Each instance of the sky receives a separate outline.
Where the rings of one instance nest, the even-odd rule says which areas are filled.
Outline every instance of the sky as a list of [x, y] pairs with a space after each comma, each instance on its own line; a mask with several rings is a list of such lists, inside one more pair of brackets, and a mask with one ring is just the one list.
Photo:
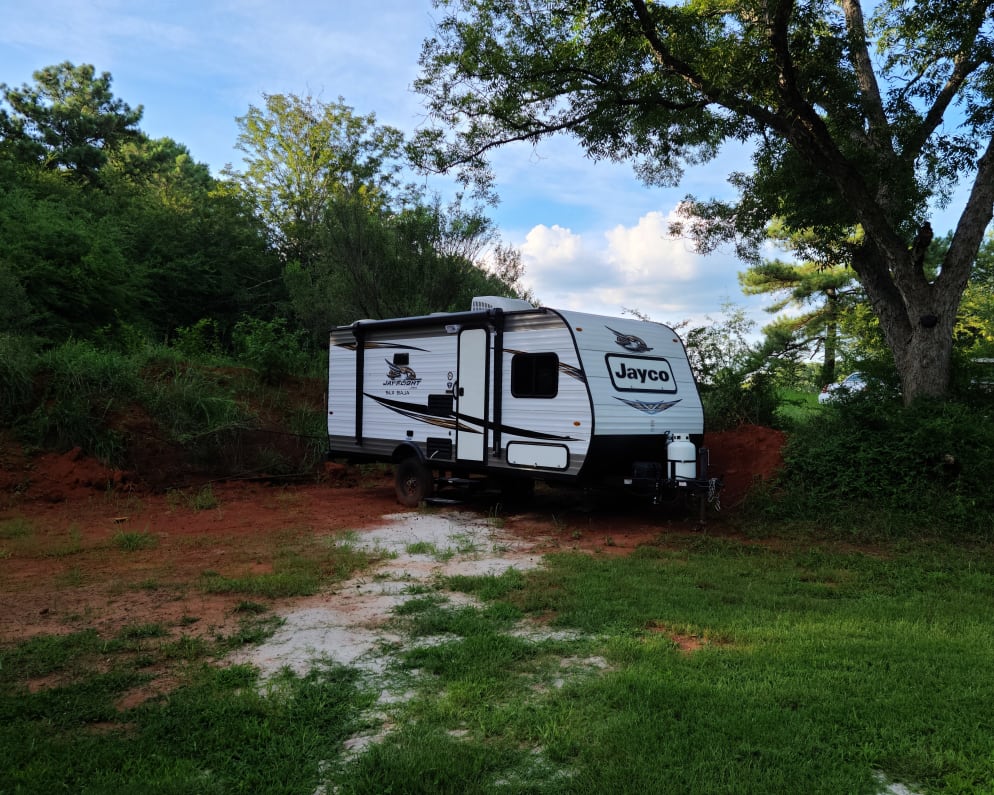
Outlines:
[[[0, 81], [13, 87], [32, 82], [33, 71], [65, 61], [93, 64], [97, 71], [111, 73], [113, 94], [133, 107], [144, 106], [141, 129], [152, 138], [168, 137], [186, 146], [196, 161], [208, 164], [216, 175], [228, 163], [240, 168], [237, 119], [252, 105], [262, 107], [264, 94], [311, 95], [327, 103], [341, 98], [359, 114], [375, 113], [378, 121], [411, 135], [426, 121], [421, 99], [413, 90], [421, 45], [440, 16], [428, 0], [73, 0], [47, 0], [40, 8], [23, 0], [0, 0]], [[742, 295], [736, 275], [746, 266], [728, 250], [701, 257], [687, 241], [667, 236], [668, 220], [688, 193], [703, 198], [732, 196], [725, 179], [732, 170], [749, 168], [744, 152], [729, 150], [709, 164], [691, 168], [677, 189], [645, 188], [628, 165], [590, 161], [568, 137], [558, 137], [534, 147], [522, 144], [499, 150], [493, 159], [500, 204], [488, 210], [504, 241], [520, 249], [525, 267], [524, 283], [542, 305], [617, 316], [632, 309], [665, 323], [720, 321], [728, 303], [743, 308], [759, 327], [771, 319], [762, 309], [770, 298]], [[452, 191], [454, 180], [441, 187]]]

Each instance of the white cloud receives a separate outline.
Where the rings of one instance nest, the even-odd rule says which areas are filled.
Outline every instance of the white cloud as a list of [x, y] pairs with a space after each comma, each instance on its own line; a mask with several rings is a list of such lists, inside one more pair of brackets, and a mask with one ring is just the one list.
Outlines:
[[627, 310], [636, 310], [656, 320], [675, 323], [685, 320], [700, 324], [719, 317], [725, 303], [744, 305], [759, 326], [770, 320], [761, 310], [762, 299], [743, 297], [738, 287], [737, 274], [745, 266], [729, 255], [718, 254], [705, 257], [694, 252], [687, 241], [669, 237], [668, 228], [672, 215], [650, 210], [630, 225], [620, 224], [606, 230], [586, 230], [580, 234], [565, 226], [537, 224], [518, 245], [525, 268], [524, 281], [543, 305], [616, 316]]
[[554, 268], [566, 264], [570, 264], [576, 261], [581, 250], [582, 244], [581, 238], [567, 229], [554, 224], [551, 228], [539, 223], [530, 231], [521, 247], [523, 255], [540, 265]]
[[687, 282], [699, 275], [700, 258], [687, 247], [684, 241], [672, 237], [669, 233], [669, 226], [674, 217], [672, 211], [667, 217], [656, 210], [642, 216], [634, 227], [626, 227], [620, 224], [605, 233], [608, 244], [608, 260], [616, 267], [626, 283], [636, 285], [661, 279], [666, 282]]

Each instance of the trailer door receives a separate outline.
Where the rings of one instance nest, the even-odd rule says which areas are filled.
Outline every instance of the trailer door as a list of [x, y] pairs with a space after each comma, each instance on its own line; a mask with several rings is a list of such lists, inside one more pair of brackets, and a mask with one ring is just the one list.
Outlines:
[[456, 435], [456, 456], [457, 460], [483, 462], [486, 445], [486, 421], [488, 378], [488, 332], [484, 329], [465, 329], [459, 333], [457, 388], [456, 392], [458, 425]]

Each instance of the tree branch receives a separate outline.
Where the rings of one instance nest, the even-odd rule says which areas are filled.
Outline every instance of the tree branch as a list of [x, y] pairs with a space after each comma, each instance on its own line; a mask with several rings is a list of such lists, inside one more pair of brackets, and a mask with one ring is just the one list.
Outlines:
[[[983, 63], [978, 60], [968, 60], [959, 53], [955, 62], [953, 70], [926, 115], [916, 134], [910, 137], [906, 143], [902, 155], [904, 160], [911, 162], [917, 158], [926, 142], [942, 122], [945, 113], [954, 98], [971, 73], [977, 69]], [[974, 30], [974, 39], [977, 34]]]
[[763, 126], [776, 130], [784, 135], [788, 134], [789, 128], [784, 119], [758, 104], [749, 101], [738, 95], [725, 91], [710, 83], [687, 63], [675, 57], [662, 40], [644, 0], [631, 0], [642, 33], [652, 50], [653, 58], [667, 71], [681, 78], [693, 89], [711, 102], [744, 115], [757, 121]]
[[871, 138], [879, 153], [892, 158], [894, 154], [889, 124], [884, 109], [881, 95], [867, 47], [867, 36], [861, 7], [858, 0], [842, 0], [842, 5], [847, 24], [853, 63], [861, 93], [861, 103], [869, 123]]
[[956, 228], [936, 284], [937, 289], [952, 290], [958, 296], [967, 283], [973, 262], [988, 225], [994, 216], [994, 136], [989, 141], [985, 152], [978, 161], [977, 172], [971, 192]]
[[835, 183], [842, 197], [853, 205], [867, 234], [875, 240], [877, 249], [893, 272], [907, 272], [907, 246], [897, 233], [859, 171], [839, 149], [825, 123], [812, 106], [804, 98], [797, 84], [796, 74], [789, 48], [789, 24], [793, 9], [793, 0], [779, 0], [769, 20], [771, 48], [780, 73], [780, 93], [785, 106], [785, 115], [793, 119], [787, 139], [803, 158]]

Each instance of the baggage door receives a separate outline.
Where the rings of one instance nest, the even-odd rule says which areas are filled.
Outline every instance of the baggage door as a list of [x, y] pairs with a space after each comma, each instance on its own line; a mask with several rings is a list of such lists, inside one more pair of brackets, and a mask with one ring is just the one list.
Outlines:
[[460, 331], [458, 346], [458, 368], [456, 388], [456, 410], [458, 421], [456, 436], [456, 460], [484, 462], [487, 435], [486, 424], [488, 377], [488, 332], [484, 329], [476, 328]]

